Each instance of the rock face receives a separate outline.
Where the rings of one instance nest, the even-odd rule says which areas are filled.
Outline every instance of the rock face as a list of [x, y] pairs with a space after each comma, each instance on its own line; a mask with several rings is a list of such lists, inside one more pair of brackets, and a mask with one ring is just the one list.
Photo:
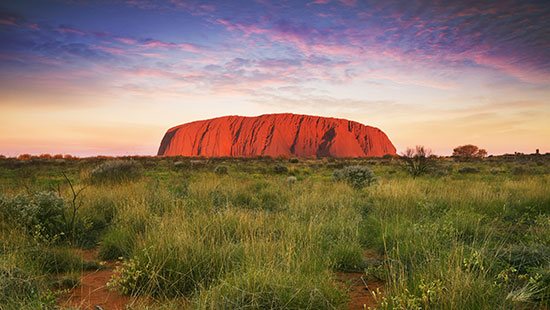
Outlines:
[[396, 149], [383, 131], [377, 128], [363, 125], [357, 122], [341, 119], [314, 116], [290, 114], [268, 114], [255, 117], [227, 116], [206, 120], [196, 121], [177, 126], [169, 129], [163, 138], [158, 151], [158, 156], [198, 156], [213, 157], [224, 156], [247, 157], [261, 155], [267, 155], [275, 157], [282, 155], [301, 157], [349, 157], [382, 156], [386, 154], [396, 154]]

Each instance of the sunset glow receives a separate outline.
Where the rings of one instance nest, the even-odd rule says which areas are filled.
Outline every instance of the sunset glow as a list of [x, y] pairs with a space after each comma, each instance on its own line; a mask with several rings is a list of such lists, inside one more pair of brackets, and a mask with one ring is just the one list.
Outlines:
[[471, 143], [484, 148], [491, 154], [522, 152], [550, 152], [550, 6], [547, 1], [412, 1], [313, 0], [305, 1], [194, 1], [176, 0], [80, 1], [60, 0], [56, 1], [6, 1], [0, 6], [0, 154], [11, 156], [22, 154], [61, 153], [82, 156], [105, 155], [155, 155], [165, 130], [178, 124], [225, 115], [255, 115], [286, 112], [344, 118], [382, 129], [401, 153], [408, 146], [423, 144], [439, 155], [450, 155], [455, 146]]

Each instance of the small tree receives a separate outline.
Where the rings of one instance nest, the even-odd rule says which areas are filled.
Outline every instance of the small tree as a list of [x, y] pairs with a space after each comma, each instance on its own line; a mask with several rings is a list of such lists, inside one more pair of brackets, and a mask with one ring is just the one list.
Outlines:
[[431, 150], [418, 144], [415, 148], [409, 148], [402, 154], [400, 158], [404, 164], [403, 163], [403, 167], [414, 177], [419, 176], [428, 172], [430, 168], [435, 165], [434, 155], [433, 157]]
[[456, 157], [464, 159], [478, 158], [482, 158], [487, 156], [487, 151], [484, 149], [479, 149], [479, 147], [471, 144], [469, 144], [465, 145], [459, 146], [453, 149], [453, 157]]

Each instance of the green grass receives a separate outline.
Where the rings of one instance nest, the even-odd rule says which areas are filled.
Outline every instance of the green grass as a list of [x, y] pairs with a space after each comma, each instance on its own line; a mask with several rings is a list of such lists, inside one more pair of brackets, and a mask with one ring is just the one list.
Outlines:
[[[240, 159], [134, 158], [142, 177], [90, 182], [90, 172], [107, 160], [97, 158], [59, 161], [38, 160], [23, 162], [0, 160], [0, 189], [5, 202], [20, 193], [55, 192], [67, 201], [73, 197], [61, 174], [65, 172], [78, 188], [88, 186], [82, 193], [82, 206], [77, 212], [74, 238], [65, 238], [64, 230], [55, 238], [45, 238], [31, 225], [17, 225], [5, 210], [0, 210], [0, 279], [12, 292], [0, 301], [0, 309], [53, 307], [52, 295], [59, 283], [78, 283], [75, 274], [84, 269], [95, 268], [74, 255], [74, 248], [98, 248], [101, 259], [122, 259], [123, 263], [109, 284], [125, 294], [154, 297], [157, 307], [199, 309], [345, 309], [349, 294], [335, 276], [336, 272], [372, 272], [372, 257], [365, 257], [365, 253], [377, 252], [376, 275], [384, 280], [385, 293], [377, 295], [377, 309], [549, 309], [550, 302], [550, 161], [544, 157], [527, 158], [490, 158], [483, 161], [463, 162], [440, 159], [436, 171], [413, 179], [393, 159], [316, 160]], [[345, 183], [332, 180], [333, 170], [359, 165], [371, 168], [378, 182], [366, 188], [354, 188]], [[67, 206], [65, 219], [70, 218], [71, 211]], [[297, 177], [291, 182], [287, 181], [288, 175]], [[222, 174], [216, 167], [226, 167]]]

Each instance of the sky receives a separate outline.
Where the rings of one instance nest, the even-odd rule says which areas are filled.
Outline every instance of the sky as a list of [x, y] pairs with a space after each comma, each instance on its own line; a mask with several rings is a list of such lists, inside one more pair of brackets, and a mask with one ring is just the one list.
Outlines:
[[457, 145], [474, 144], [486, 149], [490, 154], [550, 152], [550, 5], [548, 1], [523, 1], [327, 0], [230, 0], [211, 1], [177, 0], [68, 0], [48, 1], [3, 0], [0, 4], [0, 154], [15, 156], [24, 153], [70, 154], [80, 156], [107, 155], [154, 155], [167, 128], [191, 121], [227, 115], [251, 116], [283, 112], [345, 118], [382, 129], [401, 153], [409, 146], [424, 145], [439, 155], [450, 155]]

